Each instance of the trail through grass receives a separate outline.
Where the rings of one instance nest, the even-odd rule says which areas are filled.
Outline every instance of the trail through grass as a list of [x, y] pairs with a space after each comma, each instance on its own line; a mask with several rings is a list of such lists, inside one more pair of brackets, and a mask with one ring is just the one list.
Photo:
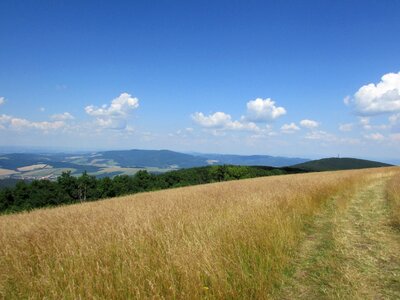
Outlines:
[[328, 203], [326, 209], [316, 217], [315, 221], [308, 231], [297, 260], [294, 274], [288, 279], [281, 292], [276, 298], [283, 299], [400, 299], [400, 233], [391, 226], [391, 212], [387, 201], [385, 189], [387, 179], [381, 178], [361, 188], [349, 199], [337, 196]]

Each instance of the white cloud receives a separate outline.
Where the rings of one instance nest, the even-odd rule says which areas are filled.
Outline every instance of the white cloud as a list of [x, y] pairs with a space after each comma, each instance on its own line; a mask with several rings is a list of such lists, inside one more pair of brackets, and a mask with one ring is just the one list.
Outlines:
[[264, 100], [258, 97], [257, 99], [247, 102], [247, 114], [238, 120], [233, 120], [230, 114], [222, 112], [216, 112], [207, 116], [201, 112], [197, 112], [191, 115], [192, 120], [216, 136], [220, 136], [225, 133], [222, 131], [244, 131], [257, 132], [257, 134], [263, 134], [270, 131], [270, 129], [266, 127], [267, 129], [260, 128], [255, 122], [267, 122], [275, 119], [286, 113], [286, 110], [282, 107], [277, 107], [274, 101], [268, 98]]
[[168, 135], [172, 137], [175, 136], [179, 136], [185, 138], [189, 137], [187, 136], [192, 136], [192, 134], [194, 131], [194, 129], [190, 127], [188, 127], [183, 129], [179, 129], [174, 133], [169, 133]]
[[10, 129], [19, 130], [30, 129], [34, 129], [46, 131], [55, 130], [62, 128], [66, 125], [63, 121], [59, 121], [47, 122], [49, 121], [34, 122], [26, 119], [13, 117], [8, 115], [0, 115], [0, 124], [2, 129], [6, 129], [6, 128]]
[[308, 134], [304, 137], [307, 139], [314, 140], [319, 140], [331, 142], [337, 140], [336, 136], [334, 135], [321, 130], [313, 130], [313, 131], [306, 133]]
[[349, 104], [350, 106], [351, 101], [351, 97], [350, 96], [346, 96], [343, 100], [344, 104], [348, 106]]
[[360, 117], [359, 120], [360, 123], [363, 127], [371, 125], [370, 124], [370, 118], [368, 117]]
[[295, 132], [301, 129], [293, 122], [289, 124], [285, 124], [281, 127], [281, 131], [284, 133], [290, 134]]
[[367, 130], [385, 130], [390, 128], [390, 126], [385, 124], [377, 125], [373, 125], [369, 122], [371, 121], [370, 117], [360, 117], [359, 120], [360, 126], [361, 124], [362, 129]]
[[400, 113], [392, 115], [389, 118], [389, 123], [392, 125], [398, 124], [400, 121]]
[[230, 115], [223, 112], [217, 112], [213, 114], [207, 116], [200, 112], [196, 112], [191, 116], [194, 121], [199, 125], [205, 128], [224, 130], [250, 131], [255, 131], [259, 130], [258, 126], [254, 122], [238, 121], [233, 121]]
[[348, 123], [344, 124], [340, 124], [339, 126], [339, 130], [343, 132], [348, 132], [352, 130], [353, 128], [353, 124], [351, 123]]
[[112, 100], [110, 106], [104, 105], [101, 107], [97, 107], [92, 105], [85, 107], [86, 113], [92, 116], [101, 117], [122, 116], [126, 116], [131, 110], [136, 109], [139, 105], [139, 100], [127, 93], [122, 93], [120, 96]]
[[4, 97], [0, 97], [0, 105], [4, 104], [5, 102], [5, 98]]
[[40, 112], [44, 112], [45, 110], [45, 108], [44, 107], [40, 107], [39, 110]]
[[198, 124], [203, 127], [210, 128], [221, 128], [225, 127], [228, 123], [232, 122], [231, 117], [230, 115], [223, 112], [217, 112], [211, 115], [207, 116], [200, 112], [197, 112], [192, 115], [192, 119]]
[[365, 138], [371, 140], [377, 141], [381, 141], [385, 139], [385, 137], [380, 133], [370, 133], [372, 134], [368, 134], [364, 135]]
[[92, 105], [85, 107], [85, 110], [88, 115], [96, 117], [96, 121], [95, 124], [101, 128], [106, 129], [110, 129], [121, 130], [127, 128], [127, 123], [126, 119], [131, 111], [139, 107], [139, 100], [127, 93], [122, 93], [120, 96], [112, 100], [109, 106], [105, 105], [98, 107]]
[[380, 82], [376, 84], [372, 83], [363, 86], [355, 93], [353, 98], [346, 101], [348, 105], [353, 105], [355, 112], [361, 115], [376, 115], [386, 113], [391, 113], [400, 111], [400, 72], [398, 73], [390, 73], [383, 75]]
[[0, 116], [0, 123], [1, 125], [5, 125], [11, 122], [12, 117], [8, 115], [3, 114], [1, 115]]
[[255, 123], [251, 122], [246, 122], [234, 121], [227, 124], [226, 128], [232, 130], [240, 130], [251, 131], [255, 131], [259, 130], [258, 126]]
[[117, 118], [97, 118], [95, 122], [95, 124], [101, 128], [105, 129], [109, 129], [120, 130], [124, 129], [127, 127], [127, 123], [126, 120]]
[[59, 114], [55, 114], [51, 116], [52, 121], [53, 120], [57, 120], [62, 121], [71, 120], [75, 118], [68, 112], [66, 112]]
[[318, 127], [319, 125], [319, 123], [313, 120], [307, 119], [303, 119], [305, 120], [301, 120], [300, 123], [301, 126], [309, 129], [314, 129]]
[[286, 111], [284, 107], [277, 107], [272, 99], [269, 98], [265, 99], [257, 98], [257, 99], [247, 102], [247, 114], [246, 118], [250, 121], [257, 122], [266, 122], [271, 121], [280, 117], [281, 116], [286, 114]]

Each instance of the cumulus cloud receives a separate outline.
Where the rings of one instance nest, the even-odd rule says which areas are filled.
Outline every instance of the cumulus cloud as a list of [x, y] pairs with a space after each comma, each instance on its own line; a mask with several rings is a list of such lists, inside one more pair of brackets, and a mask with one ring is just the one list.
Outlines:
[[250, 131], [255, 131], [259, 130], [258, 126], [255, 123], [251, 122], [232, 120], [232, 117], [230, 115], [223, 112], [217, 112], [213, 114], [207, 116], [200, 112], [196, 112], [191, 116], [194, 122], [201, 126], [205, 128], [227, 130], [236, 130], [241, 131], [239, 130]]
[[11, 121], [12, 117], [8, 115], [3, 114], [1, 115], [0, 116], [0, 127], [1, 129], [5, 129], [6, 125], [7, 127]]
[[284, 107], [280, 107], [276, 106], [274, 101], [270, 98], [264, 99], [258, 98], [247, 102], [247, 114], [246, 118], [250, 121], [257, 122], [268, 122], [276, 119], [281, 116], [286, 114], [286, 110]]
[[384, 135], [383, 135], [380, 133], [370, 133], [372, 134], [368, 134], [364, 135], [365, 138], [370, 140], [377, 141], [381, 141], [385, 139]]
[[84, 108], [87, 114], [92, 116], [99, 117], [125, 116], [132, 110], [138, 108], [139, 104], [139, 100], [127, 93], [122, 93], [120, 96], [112, 100], [109, 106], [105, 105], [98, 107], [91, 105]]
[[283, 107], [277, 107], [274, 102], [270, 98], [266, 99], [257, 98], [257, 99], [247, 102], [247, 113], [238, 120], [233, 120], [230, 114], [222, 112], [216, 112], [207, 116], [201, 112], [197, 112], [191, 115], [193, 121], [213, 134], [217, 136], [224, 134], [224, 131], [228, 130], [233, 131], [246, 131], [257, 132], [257, 134], [263, 134], [266, 132], [271, 132], [269, 128], [265, 129], [258, 126], [261, 125], [255, 123], [267, 123], [287, 113]]
[[0, 105], [4, 104], [5, 102], [5, 98], [4, 97], [0, 97]]
[[330, 142], [335, 141], [337, 140], [336, 136], [327, 132], [320, 130], [313, 130], [313, 131], [306, 133], [308, 134], [304, 137], [307, 139], [312, 140], [320, 140]]
[[313, 120], [307, 119], [305, 119], [300, 121], [300, 125], [305, 128], [312, 129], [314, 129], [318, 127], [319, 125], [319, 123]]
[[385, 124], [375, 125], [371, 124], [371, 118], [369, 117], [360, 117], [359, 120], [359, 124], [361, 125], [362, 129], [367, 130], [385, 130], [390, 128], [390, 125]]
[[95, 124], [99, 127], [104, 129], [108, 129], [121, 130], [126, 128], [127, 126], [127, 122], [125, 119], [113, 118], [97, 118], [95, 122]]
[[377, 115], [387, 113], [391, 113], [400, 111], [400, 72], [398, 73], [389, 73], [382, 76], [381, 81], [376, 84], [372, 83], [363, 86], [355, 93], [353, 98], [349, 98], [344, 102], [348, 105], [353, 106], [355, 112], [361, 115]]
[[285, 124], [281, 127], [281, 131], [284, 133], [290, 134], [295, 132], [301, 129], [293, 122], [289, 124]]
[[19, 130], [30, 129], [35, 129], [45, 131], [56, 130], [62, 128], [66, 125], [65, 122], [61, 121], [53, 121], [49, 122], [49, 121], [34, 122], [26, 119], [13, 117], [13, 116], [6, 115], [2, 114], [4, 115], [0, 115], [0, 128], [4, 129], [8, 128], [9, 129]]
[[122, 93], [120, 96], [112, 100], [110, 105], [104, 105], [100, 107], [97, 107], [93, 105], [87, 106], [85, 108], [86, 113], [91, 116], [96, 117], [96, 125], [102, 128], [107, 129], [114, 129], [118, 130], [127, 128], [127, 123], [126, 119], [131, 111], [139, 107], [139, 100], [127, 93]]
[[74, 118], [69, 112], [65, 112], [60, 114], [55, 114], [51, 116], [51, 119], [54, 120], [64, 121], [69, 120], [73, 120]]
[[192, 115], [192, 119], [199, 125], [203, 127], [210, 128], [221, 128], [225, 127], [228, 123], [232, 122], [231, 117], [230, 115], [223, 112], [217, 112], [211, 115], [207, 116], [205, 115], [201, 112], [197, 112]]

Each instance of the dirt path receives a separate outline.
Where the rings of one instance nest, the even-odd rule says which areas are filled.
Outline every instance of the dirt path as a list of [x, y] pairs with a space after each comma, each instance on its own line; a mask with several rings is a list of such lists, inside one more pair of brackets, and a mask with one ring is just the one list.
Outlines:
[[331, 200], [325, 210], [318, 216], [313, 224], [308, 230], [307, 235], [294, 268], [293, 275], [289, 275], [277, 299], [400, 299], [400, 233], [390, 226], [390, 215], [385, 194], [385, 188], [386, 180], [382, 178], [360, 189], [349, 199], [345, 201], [339, 197]]

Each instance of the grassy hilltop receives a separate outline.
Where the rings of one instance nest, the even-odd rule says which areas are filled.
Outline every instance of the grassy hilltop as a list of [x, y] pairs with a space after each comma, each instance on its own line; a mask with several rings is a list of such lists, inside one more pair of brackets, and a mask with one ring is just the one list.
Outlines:
[[301, 169], [309, 171], [329, 171], [342, 170], [359, 169], [370, 168], [387, 167], [392, 165], [384, 163], [374, 161], [352, 158], [325, 158], [323, 159], [315, 160], [302, 163], [294, 165], [292, 166], [295, 168]]
[[[0, 296], [6, 299], [21, 298], [78, 298], [125, 299], [134, 298], [217, 299], [291, 299], [295, 298], [314, 299], [330, 298], [345, 299], [370, 299], [375, 298], [398, 299], [400, 288], [399, 234], [389, 224], [396, 215], [391, 213], [398, 209], [398, 191], [395, 187], [400, 183], [399, 168], [387, 168], [275, 176], [194, 186], [132, 195], [106, 200], [4, 216], [0, 217]], [[386, 190], [390, 191], [390, 209], [387, 205]]]

